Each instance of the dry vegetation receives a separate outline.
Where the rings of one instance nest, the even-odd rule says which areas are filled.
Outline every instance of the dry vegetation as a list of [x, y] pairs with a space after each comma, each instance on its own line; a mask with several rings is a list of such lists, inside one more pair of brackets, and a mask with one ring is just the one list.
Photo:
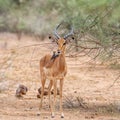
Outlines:
[[[45, 97], [43, 108], [41, 115], [39, 115], [39, 107], [40, 99], [37, 98], [38, 88], [40, 88], [39, 63], [39, 59], [46, 53], [51, 52], [54, 48], [51, 46], [56, 46], [49, 43], [51, 42], [46, 38], [46, 40], [41, 42], [35, 40], [35, 38], [31, 36], [27, 36], [23, 35], [20, 41], [15, 34], [1, 33], [0, 36], [0, 120], [30, 120], [35, 119], [33, 120], [45, 119], [43, 120], [51, 119], [49, 110], [48, 101], [47, 97]], [[120, 120], [120, 81], [119, 79], [115, 82], [113, 86], [111, 86], [119, 74], [119, 69], [110, 69], [107, 65], [103, 64], [99, 61], [95, 61], [87, 56], [83, 57], [76, 57], [74, 58], [70, 57], [66, 57], [68, 66], [68, 72], [67, 76], [65, 80], [64, 89], [63, 93], [64, 95], [63, 105], [65, 113], [65, 120], [81, 120], [96, 120]], [[16, 90], [20, 83], [27, 86], [28, 90], [27, 94], [20, 99], [16, 98], [15, 95]], [[55, 119], [60, 119], [57, 113]], [[60, 106], [56, 106], [57, 112]], [[37, 46], [28, 46], [33, 44]], [[28, 47], [22, 47], [26, 45]]]

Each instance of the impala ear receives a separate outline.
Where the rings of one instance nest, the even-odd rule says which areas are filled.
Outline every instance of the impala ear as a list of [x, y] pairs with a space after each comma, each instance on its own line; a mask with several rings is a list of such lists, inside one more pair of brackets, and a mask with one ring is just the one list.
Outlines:
[[51, 40], [53, 41], [51, 42], [56, 42], [58, 40], [56, 38], [51, 35], [50, 35], [47, 37]]
[[48, 38], [51, 39], [51, 38], [50, 34]]
[[71, 43], [69, 42], [73, 42], [71, 41], [75, 39], [73, 35], [72, 37], [67, 38], [66, 40], [66, 44]]
[[72, 39], [74, 40], [75, 39], [72, 35]]

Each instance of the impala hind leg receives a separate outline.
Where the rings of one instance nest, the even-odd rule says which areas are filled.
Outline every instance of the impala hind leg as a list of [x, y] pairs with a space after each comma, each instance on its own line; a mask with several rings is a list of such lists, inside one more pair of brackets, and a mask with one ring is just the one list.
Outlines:
[[[48, 88], [48, 94], [49, 100], [49, 104], [50, 110], [52, 106], [51, 97], [51, 89], [53, 85], [53, 80], [50, 80], [50, 82]], [[51, 109], [51, 111], [52, 111], [52, 110]]]
[[41, 82], [42, 85], [41, 90], [41, 99], [39, 109], [39, 111], [42, 107], [42, 103], [44, 95], [43, 97], [44, 93], [44, 91], [46, 79], [42, 79]]
[[52, 105], [51, 110], [51, 117], [54, 118], [55, 114], [55, 109], [56, 101], [57, 89], [57, 80], [54, 80], [53, 86], [54, 85], [53, 87], [54, 91], [54, 96], [53, 105], [51, 104]]
[[60, 106], [61, 118], [64, 118], [64, 115], [62, 105], [62, 99], [63, 93], [62, 95], [63, 89], [63, 85], [64, 79], [60, 79]]

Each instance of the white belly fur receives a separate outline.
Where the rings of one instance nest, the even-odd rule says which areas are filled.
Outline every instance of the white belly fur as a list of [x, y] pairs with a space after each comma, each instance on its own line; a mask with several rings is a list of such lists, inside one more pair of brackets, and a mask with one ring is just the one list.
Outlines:
[[[51, 73], [52, 73], [50, 68], [47, 68], [45, 67], [43, 68], [47, 79], [53, 79], [53, 77]], [[62, 79], [64, 77], [64, 73], [60, 73], [62, 74], [58, 74], [55, 78], [54, 76], [54, 79]]]

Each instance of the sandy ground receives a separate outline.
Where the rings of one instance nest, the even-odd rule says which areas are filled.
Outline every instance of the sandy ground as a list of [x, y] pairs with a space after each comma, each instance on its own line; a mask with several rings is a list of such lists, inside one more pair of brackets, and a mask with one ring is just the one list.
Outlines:
[[[50, 120], [54, 119], [56, 120], [60, 120], [59, 105], [59, 96], [57, 97], [56, 114], [55, 118], [51, 118], [48, 105], [48, 97], [44, 97], [43, 108], [40, 115], [39, 108], [40, 99], [36, 98], [37, 90], [40, 86], [39, 64], [39, 60], [43, 55], [52, 51], [53, 49], [53, 45], [49, 44], [49, 40], [47, 38], [44, 42], [36, 41], [34, 37], [30, 36], [22, 36], [21, 40], [18, 40], [16, 34], [1, 33], [0, 36], [0, 120], [43, 120]], [[65, 117], [64, 120], [120, 120], [120, 80], [118, 79], [113, 86], [112, 84], [117, 77], [120, 71], [116, 69], [110, 69], [108, 66], [101, 64], [101, 62], [90, 60], [90, 58], [86, 56], [87, 57], [80, 57], [74, 58], [66, 57], [68, 68], [68, 73], [65, 79], [63, 93], [63, 105]], [[15, 92], [19, 84], [23, 84], [28, 87], [28, 91], [26, 95], [19, 99], [15, 97]], [[37, 46], [28, 46], [34, 44]], [[38, 46], [35, 44], [40, 44]], [[28, 47], [22, 47], [26, 46]]]

